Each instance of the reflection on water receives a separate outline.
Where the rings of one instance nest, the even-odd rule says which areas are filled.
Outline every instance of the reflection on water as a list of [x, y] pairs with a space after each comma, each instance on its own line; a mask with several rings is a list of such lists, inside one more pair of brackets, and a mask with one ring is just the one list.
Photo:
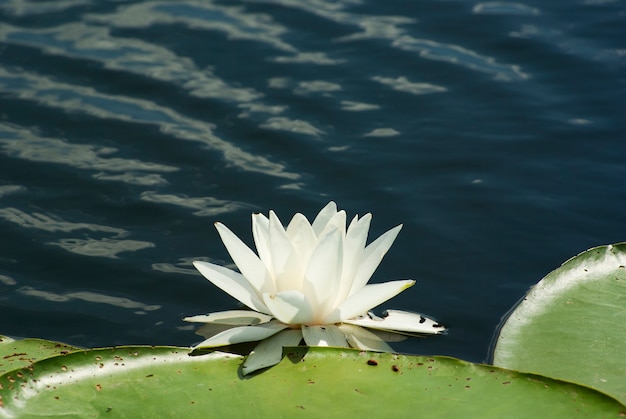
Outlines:
[[540, 13], [539, 9], [521, 3], [511, 2], [487, 2], [474, 5], [472, 9], [473, 13], [482, 14], [511, 15], [539, 15]]
[[297, 119], [295, 121], [285, 117], [271, 117], [259, 127], [266, 129], [275, 130], [280, 130], [295, 133], [308, 135], [317, 137], [325, 133], [306, 121]]
[[24, 228], [43, 230], [49, 232], [63, 232], [67, 233], [82, 230], [98, 233], [108, 233], [113, 237], [83, 239], [77, 238], [64, 238], [47, 242], [70, 252], [85, 256], [93, 256], [115, 258], [122, 252], [131, 252], [156, 246], [152, 242], [121, 239], [131, 233], [123, 229], [113, 227], [81, 222], [77, 223], [63, 220], [56, 216], [52, 216], [40, 213], [27, 213], [16, 208], [6, 207], [8, 208], [0, 208], [0, 218]]
[[[406, 345], [403, 351], [441, 353], [481, 360], [498, 320], [532, 283], [567, 257], [594, 245], [623, 240], [626, 229], [621, 202], [625, 198], [623, 156], [624, 39], [623, 4], [615, 1], [584, 1], [571, 4], [537, 2], [382, 2], [355, 0], [122, 1], [0, 1], [0, 318], [11, 319], [4, 334], [85, 339], [86, 322], [98, 322], [100, 342], [192, 344], [196, 337], [179, 320], [189, 314], [232, 308], [234, 303], [197, 275], [190, 262], [197, 259], [230, 264], [230, 259], [211, 223], [222, 220], [252, 247], [249, 213], [274, 209], [284, 213], [300, 211], [311, 217], [330, 198], [356, 213], [374, 212], [380, 227], [404, 223], [403, 233], [373, 279], [416, 278], [419, 286], [393, 300], [396, 308], [432, 313], [451, 328], [447, 338]], [[124, 312], [143, 314], [126, 320]], [[51, 323], [41, 322], [42, 310]]]
[[437, 86], [429, 83], [422, 83], [410, 82], [406, 77], [402, 76], [395, 78], [375, 76], [371, 79], [389, 87], [395, 90], [409, 93], [417, 95], [441, 92], [445, 92], [447, 89], [441, 86]]
[[145, 314], [146, 311], [153, 311], [162, 308], [158, 305], [147, 305], [127, 298], [110, 296], [88, 291], [74, 292], [59, 294], [47, 291], [40, 290], [30, 287], [21, 287], [16, 291], [21, 294], [27, 296], [52, 302], [69, 302], [73, 300], [77, 300], [99, 304], [106, 304], [122, 308], [136, 310], [133, 314]]
[[151, 203], [175, 205], [194, 210], [193, 215], [200, 216], [209, 216], [211, 217], [230, 212], [234, 212], [243, 209], [253, 209], [254, 206], [247, 204], [236, 202], [229, 202], [224, 200], [220, 200], [212, 197], [190, 197], [182, 195], [162, 194], [152, 191], [147, 191], [140, 194], [140, 199]]
[[0, 208], [0, 217], [9, 222], [15, 223], [23, 228], [31, 228], [43, 230], [50, 232], [72, 232], [78, 230], [85, 230], [95, 232], [99, 232], [110, 233], [118, 237], [124, 236], [128, 233], [123, 229], [100, 225], [81, 222], [78, 223], [65, 221], [56, 216], [52, 216], [41, 213], [27, 213], [16, 208], [6, 207], [8, 208]]
[[85, 256], [92, 256], [113, 258], [117, 258], [119, 253], [126, 252], [132, 252], [143, 249], [154, 247], [154, 243], [144, 241], [130, 240], [123, 240], [106, 238], [100, 239], [87, 239], [65, 238], [58, 241], [53, 241], [49, 243], [58, 246], [70, 252]]
[[458, 45], [452, 45], [425, 39], [419, 39], [409, 36], [403, 36], [393, 40], [392, 46], [409, 51], [417, 52], [421, 57], [433, 60], [445, 62], [462, 66], [474, 70], [492, 74], [495, 80], [502, 81], [520, 81], [530, 78], [529, 74], [523, 72], [518, 65], [503, 64], [496, 61], [493, 57], [485, 56]]
[[392, 128], [377, 128], [365, 134], [364, 133], [364, 137], [393, 137], [399, 135], [401, 133]]
[[374, 104], [364, 103], [352, 101], [341, 101], [342, 110], [347, 111], [351, 111], [355, 112], [376, 110], [380, 109], [380, 105]]
[[23, 192], [26, 190], [23, 186], [17, 185], [1, 185], [0, 188], [0, 198], [1, 198], [6, 195], [13, 194], [19, 192]]
[[[74, 168], [99, 171], [92, 176], [96, 178], [106, 180], [123, 180], [129, 183], [142, 185], [152, 178], [152, 182], [162, 183], [166, 181], [158, 174], [154, 173], [147, 175], [136, 172], [170, 172], [178, 170], [176, 167], [130, 159], [115, 157], [106, 157], [119, 152], [114, 148], [90, 145], [86, 144], [72, 144], [62, 139], [44, 138], [29, 130], [21, 130], [8, 126], [0, 124], [0, 148], [6, 155], [34, 162], [41, 162], [63, 164]], [[121, 174], [110, 174], [106, 172], [125, 172]]]
[[281, 40], [281, 36], [289, 30], [277, 23], [266, 13], [251, 13], [239, 6], [230, 6], [226, 4], [212, 4], [216, 2], [195, 0], [182, 3], [171, 1], [143, 2], [133, 5], [120, 7], [116, 12], [108, 15], [91, 15], [86, 18], [90, 21], [100, 23], [113, 27], [130, 28], [141, 28], [153, 26], [182, 24], [194, 30], [199, 30], [223, 32], [232, 40], [246, 40], [265, 43], [272, 47], [282, 51], [296, 51], [296, 48]]
[[167, 273], [174, 273], [179, 274], [200, 276], [197, 270], [192, 266], [193, 261], [199, 260], [203, 260], [209, 262], [206, 258], [198, 257], [187, 257], [185, 258], [179, 258], [179, 260], [176, 264], [168, 263], [156, 263], [152, 264], [152, 269], [162, 272]]
[[[262, 156], [256, 156], [248, 153], [212, 134], [214, 125], [186, 118], [169, 109], [161, 107], [148, 101], [97, 93], [94, 89], [90, 88], [59, 83], [45, 77], [27, 73], [6, 71], [0, 68], [0, 86], [3, 90], [23, 99], [35, 100], [37, 104], [54, 109], [60, 108], [67, 112], [96, 116], [104, 121], [110, 119], [145, 124], [156, 124], [161, 131], [178, 139], [195, 141], [212, 148], [222, 151], [225, 159], [231, 164], [246, 170], [292, 179], [297, 179], [299, 175], [284, 171], [284, 165], [270, 162]], [[14, 139], [32, 136], [27, 130], [20, 130], [5, 126], [0, 126], [4, 136], [10, 136]], [[4, 140], [5, 147], [12, 143], [10, 140]]]
[[52, 2], [45, 2], [25, 0], [13, 0], [0, 3], [0, 10], [15, 16], [30, 16], [64, 11], [78, 6], [82, 6], [91, 4], [92, 0], [59, 0]]
[[1, 283], [8, 286], [12, 286], [17, 284], [17, 281], [10, 277], [11, 276], [4, 275], [0, 275], [0, 283]]

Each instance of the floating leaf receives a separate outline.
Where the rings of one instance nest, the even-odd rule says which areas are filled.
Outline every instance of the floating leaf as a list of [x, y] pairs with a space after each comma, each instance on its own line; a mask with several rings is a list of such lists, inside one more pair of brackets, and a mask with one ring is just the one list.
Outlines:
[[480, 418], [551, 417], [616, 417], [626, 414], [626, 408], [614, 399], [592, 389], [539, 376], [506, 370], [491, 366], [474, 364], [447, 357], [408, 356], [333, 348], [285, 348], [286, 355], [277, 366], [243, 378], [240, 368], [241, 356], [217, 352], [200, 356], [189, 356], [186, 348], [164, 347], [120, 347], [76, 352], [67, 355], [47, 359], [0, 377], [1, 416], [52, 417], [122, 417], [143, 418], [166, 417], [204, 418], [209, 417], [404, 417], [411, 416]]
[[599, 389], [626, 403], [626, 242], [614, 245], [602, 246], [590, 249], [567, 261], [540, 281], [511, 313], [501, 329], [494, 352], [494, 364], [502, 367], [535, 373], [579, 383]]
[[9, 337], [0, 335], [0, 375], [15, 369], [22, 368], [39, 360], [58, 355], [67, 354], [73, 351], [80, 350], [80, 348], [74, 347], [61, 343], [38, 339], [29, 339], [15, 340]]

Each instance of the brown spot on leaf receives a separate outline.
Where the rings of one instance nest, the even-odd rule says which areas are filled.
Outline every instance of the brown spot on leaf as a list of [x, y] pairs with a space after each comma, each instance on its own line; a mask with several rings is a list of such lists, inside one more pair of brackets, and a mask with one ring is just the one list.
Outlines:
[[369, 359], [367, 362], [367, 364], [373, 366], [377, 366], [379, 362], [374, 359]]
[[12, 357], [25, 356], [28, 354], [24, 353], [13, 353], [15, 354], [8, 355], [2, 358], [5, 359]]

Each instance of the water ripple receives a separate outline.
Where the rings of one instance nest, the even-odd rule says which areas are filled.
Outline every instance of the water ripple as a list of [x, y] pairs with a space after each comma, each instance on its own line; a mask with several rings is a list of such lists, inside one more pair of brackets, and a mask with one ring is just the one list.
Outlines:
[[22, 192], [26, 191], [26, 188], [22, 186], [18, 185], [4, 185], [0, 186], [0, 199], [4, 196], [20, 192]]
[[233, 87], [216, 76], [207, 68], [201, 70], [188, 58], [179, 56], [168, 49], [138, 39], [117, 37], [110, 34], [110, 28], [91, 25], [82, 22], [66, 24], [51, 28], [39, 29], [25, 29], [8, 25], [0, 28], [0, 38], [10, 44], [34, 47], [51, 54], [80, 59], [86, 59], [101, 63], [104, 68], [123, 71], [162, 81], [172, 82], [185, 88], [193, 96], [243, 102], [255, 100], [262, 95], [252, 89]]
[[92, 176], [97, 179], [123, 181], [132, 184], [165, 184], [165, 180], [158, 174], [143, 175], [135, 172], [172, 172], [178, 170], [176, 167], [130, 159], [115, 157], [105, 157], [118, 152], [116, 148], [90, 145], [86, 144], [73, 144], [61, 139], [39, 137], [32, 131], [0, 124], [0, 151], [9, 156], [35, 162], [41, 162], [61, 164], [80, 169], [100, 171]]
[[517, 15], [527, 15], [534, 16], [540, 14], [540, 10], [536, 8], [521, 3], [511, 2], [483, 2], [475, 5], [472, 9], [473, 13], [480, 14]]
[[442, 92], [449, 90], [444, 87], [426, 83], [411, 82], [406, 77], [402, 76], [395, 78], [375, 76], [370, 79], [390, 87], [394, 90], [418, 95]]
[[17, 281], [11, 277], [9, 276], [0, 274], [0, 283], [1, 283], [8, 286], [12, 286], [17, 284]]
[[342, 110], [347, 111], [354, 112], [371, 111], [380, 109], [380, 105], [360, 102], [352, 101], [342, 101], [341, 106]]
[[325, 133], [322, 130], [317, 128], [307, 121], [297, 119], [293, 120], [286, 117], [271, 117], [259, 127], [272, 130], [286, 131], [293, 133], [309, 135], [310, 136], [317, 137]]
[[121, 239], [113, 239], [109, 238], [93, 239], [64, 238], [56, 241], [51, 241], [48, 244], [60, 247], [69, 252], [84, 256], [100, 257], [104, 257], [113, 259], [117, 259], [119, 253], [136, 251], [155, 247], [154, 243], [144, 241]]
[[29, 213], [13, 207], [0, 208], [0, 218], [24, 228], [45, 231], [51, 233], [69, 233], [83, 231], [94, 233], [103, 233], [111, 237], [61, 238], [47, 242], [47, 244], [60, 247], [66, 251], [84, 256], [106, 257], [114, 259], [118, 258], [118, 254], [124, 252], [132, 252], [148, 248], [155, 247], [154, 243], [146, 241], [130, 240], [125, 238], [130, 234], [126, 229], [90, 223], [67, 221], [56, 215], [50, 215], [38, 212]]
[[214, 216], [243, 209], [254, 209], [255, 207], [249, 204], [222, 200], [211, 197], [190, 197], [178, 194], [162, 194], [152, 191], [147, 191], [140, 194], [140, 199], [147, 202], [172, 205], [188, 208], [194, 210], [192, 214], [198, 216]]
[[495, 58], [483, 55], [458, 45], [443, 43], [425, 39], [420, 39], [407, 35], [392, 40], [392, 46], [408, 51], [416, 52], [421, 56], [425, 58], [437, 61], [441, 61], [493, 75], [494, 79], [500, 81], [520, 81], [529, 79], [530, 75], [523, 71], [519, 65], [515, 65], [499, 63]]
[[375, 16], [363, 15], [346, 11], [348, 6], [352, 6], [355, 2], [328, 2], [324, 1], [308, 2], [301, 2], [293, 0], [275, 0], [271, 2], [304, 10], [307, 12], [344, 25], [357, 26], [361, 31], [339, 37], [335, 41], [342, 42], [351, 42], [365, 40], [380, 39], [389, 41], [391, 46], [406, 51], [417, 52], [421, 58], [455, 64], [473, 70], [492, 74], [495, 80], [502, 81], [519, 81], [528, 79], [529, 75], [521, 69], [520, 65], [499, 63], [495, 58], [484, 55], [463, 46], [445, 43], [427, 39], [417, 38], [409, 33], [406, 26], [416, 24], [416, 19], [403, 16]]
[[[161, 131], [175, 138], [197, 142], [222, 152], [228, 163], [241, 169], [291, 179], [298, 179], [301, 175], [286, 171], [284, 165], [272, 162], [262, 156], [250, 154], [232, 144], [217, 137], [213, 132], [213, 124], [194, 120], [183, 116], [171, 109], [159, 106], [149, 101], [122, 96], [102, 94], [92, 88], [61, 83], [40, 75], [19, 71], [9, 71], [0, 67], [0, 91], [4, 91], [21, 98], [35, 101], [41, 105], [70, 112], [95, 116], [104, 120], [109, 119], [145, 124], [157, 125]], [[5, 125], [3, 129], [10, 131]]]
[[87, 15], [87, 20], [112, 27], [129, 28], [143, 28], [158, 25], [182, 24], [193, 29], [219, 31], [226, 33], [230, 39], [243, 40], [266, 43], [279, 50], [291, 52], [297, 51], [293, 46], [281, 40], [281, 37], [288, 29], [273, 21], [269, 15], [262, 13], [247, 13], [241, 6], [231, 6], [214, 4], [208, 1], [188, 1], [183, 2], [167, 1], [158, 1], [142, 3], [121, 7], [114, 13], [106, 15]]
[[10, 0], [0, 3], [0, 9], [9, 14], [15, 16], [32, 16], [65, 11], [75, 7], [88, 5], [94, 3], [90, 0], [58, 0], [46, 2], [23, 0]]
[[161, 309], [161, 305], [149, 305], [123, 297], [117, 297], [90, 291], [69, 292], [60, 294], [49, 291], [40, 290], [29, 286], [18, 288], [17, 292], [24, 295], [52, 302], [68, 302], [73, 300], [77, 300], [92, 303], [101, 304], [105, 304], [127, 309], [140, 310], [135, 314], [144, 314], [145, 311], [153, 311]]
[[0, 217], [7, 221], [18, 225], [23, 228], [43, 230], [49, 232], [73, 232], [79, 230], [84, 230], [94, 232], [99, 232], [112, 234], [118, 237], [122, 237], [128, 234], [126, 230], [119, 228], [83, 222], [74, 222], [66, 221], [59, 217], [38, 212], [28, 213], [13, 207], [0, 208]]

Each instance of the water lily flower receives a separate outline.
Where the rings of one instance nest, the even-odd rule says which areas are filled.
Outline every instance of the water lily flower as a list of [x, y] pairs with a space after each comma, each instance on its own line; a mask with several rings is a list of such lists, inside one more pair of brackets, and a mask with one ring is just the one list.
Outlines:
[[279, 362], [282, 357], [282, 347], [297, 346], [303, 339], [307, 346], [334, 346], [386, 352], [394, 352], [386, 342], [396, 340], [390, 332], [413, 334], [440, 334], [446, 329], [432, 319], [420, 314], [388, 309], [386, 317], [377, 317], [370, 310], [413, 285], [414, 280], [401, 280], [367, 285], [370, 278], [400, 231], [401, 225], [388, 231], [366, 246], [367, 235], [372, 215], [354, 216], [346, 230], [346, 213], [331, 202], [325, 206], [311, 224], [301, 213], [296, 213], [285, 229], [273, 210], [269, 212], [269, 218], [262, 214], [252, 214], [253, 237], [258, 254], [245, 245], [234, 233], [221, 223], [215, 223], [219, 234], [240, 273], [209, 262], [197, 261], [193, 264], [204, 277], [252, 310], [232, 310], [185, 318], [185, 321], [207, 323], [198, 332], [208, 338], [192, 349], [217, 347], [246, 342], [260, 341], [244, 362], [242, 369], [244, 375]]

